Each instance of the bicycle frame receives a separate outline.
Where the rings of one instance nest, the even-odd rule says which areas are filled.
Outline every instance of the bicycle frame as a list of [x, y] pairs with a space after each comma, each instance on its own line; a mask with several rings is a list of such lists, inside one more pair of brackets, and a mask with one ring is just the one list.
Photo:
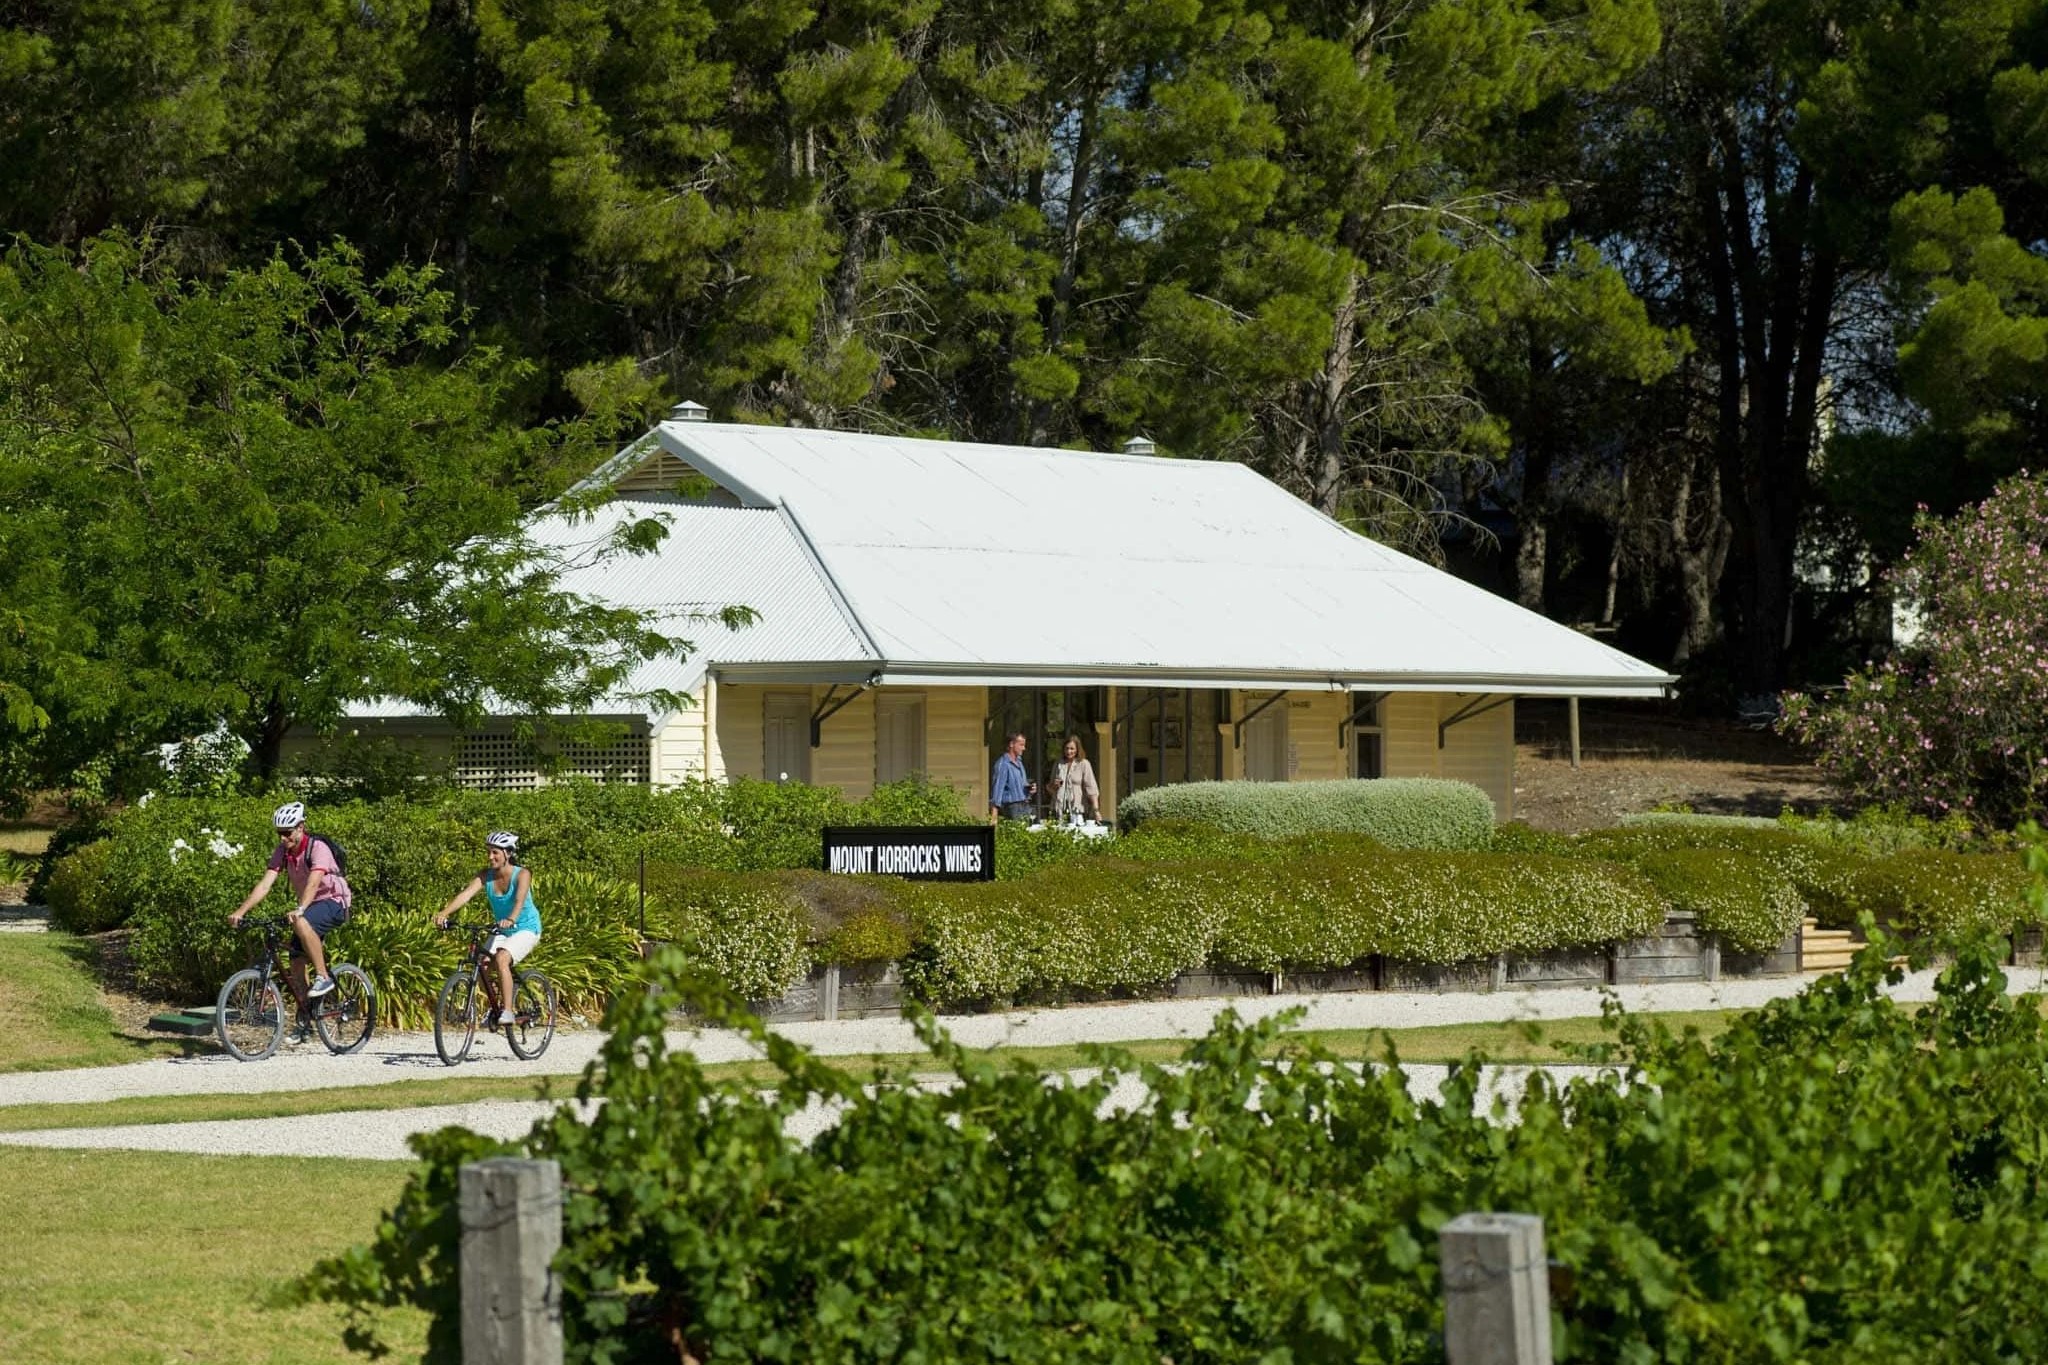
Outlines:
[[290, 970], [291, 961], [290, 950], [292, 940], [288, 917], [266, 916], [254, 923], [262, 938], [262, 947], [253, 951], [247, 965], [248, 969], [261, 971], [267, 980], [281, 981], [289, 988], [297, 1004], [303, 1009], [309, 1003], [304, 993], [304, 983], [293, 981]]

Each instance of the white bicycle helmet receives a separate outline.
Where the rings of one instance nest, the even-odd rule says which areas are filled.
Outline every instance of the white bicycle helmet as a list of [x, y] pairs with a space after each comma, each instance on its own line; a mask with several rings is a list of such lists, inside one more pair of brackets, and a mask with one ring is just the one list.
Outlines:
[[486, 841], [487, 848], [500, 849], [509, 853], [517, 851], [519, 841], [516, 834], [506, 831], [498, 831], [488, 834]]
[[292, 801], [278, 807], [273, 813], [273, 827], [279, 831], [288, 831], [303, 824], [305, 820], [305, 805], [297, 801]]

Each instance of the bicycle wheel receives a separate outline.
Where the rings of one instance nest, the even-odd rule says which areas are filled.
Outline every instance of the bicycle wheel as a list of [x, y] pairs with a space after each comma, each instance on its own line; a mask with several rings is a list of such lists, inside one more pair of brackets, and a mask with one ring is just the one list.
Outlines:
[[254, 1061], [269, 1057], [279, 1047], [286, 1023], [283, 996], [273, 977], [252, 967], [233, 974], [220, 990], [216, 1007], [216, 1031], [224, 1049], [240, 1061]]
[[549, 1046], [555, 1029], [557, 1000], [554, 987], [544, 974], [536, 971], [519, 974], [516, 978], [514, 1016], [506, 1028], [508, 1043], [518, 1057], [529, 1060], [539, 1057]]
[[478, 1019], [478, 1005], [475, 976], [465, 969], [451, 975], [440, 992], [434, 1022], [435, 1047], [445, 1064], [452, 1066], [464, 1060], [473, 1045]]
[[332, 1054], [343, 1055], [357, 1051], [368, 1042], [373, 1032], [375, 999], [374, 988], [366, 973], [352, 964], [334, 964], [330, 970], [335, 986], [334, 990], [318, 1000], [314, 1021], [321, 1040]]

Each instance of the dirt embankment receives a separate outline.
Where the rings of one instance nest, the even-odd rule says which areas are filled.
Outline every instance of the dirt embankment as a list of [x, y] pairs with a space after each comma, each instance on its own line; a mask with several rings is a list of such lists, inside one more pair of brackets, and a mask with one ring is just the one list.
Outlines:
[[1684, 718], [1664, 712], [1660, 703], [1581, 703], [1581, 767], [1570, 767], [1568, 709], [1563, 700], [1523, 699], [1516, 705], [1516, 817], [1540, 829], [1571, 832], [1614, 824], [1621, 815], [1682, 803], [1704, 813], [1776, 816], [1787, 807], [1807, 813], [1829, 804], [1829, 794], [1809, 759], [1785, 739], [1732, 721]]

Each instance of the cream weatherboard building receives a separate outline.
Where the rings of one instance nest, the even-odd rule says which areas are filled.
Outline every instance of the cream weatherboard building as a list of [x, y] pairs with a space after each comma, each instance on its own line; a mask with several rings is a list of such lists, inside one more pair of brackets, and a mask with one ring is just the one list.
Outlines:
[[[688, 693], [695, 704], [667, 711], [620, 701], [621, 741], [564, 753], [568, 770], [659, 785], [739, 776], [834, 785], [853, 797], [914, 773], [961, 790], [972, 810], [985, 809], [991, 761], [1013, 729], [1030, 736], [1029, 768], [1042, 777], [1064, 735], [1079, 735], [1097, 769], [1106, 808], [1134, 789], [1199, 779], [1304, 780], [1428, 775], [1467, 780], [1487, 791], [1501, 819], [1513, 816], [1513, 708], [1517, 696], [1658, 696], [1674, 680], [1659, 670], [1343, 527], [1240, 464], [669, 420], [594, 476], [616, 493], [592, 518], [542, 517], [533, 532], [575, 563], [630, 519], [662, 518], [669, 532], [660, 551], [571, 571], [572, 590], [681, 621], [734, 603], [754, 609], [756, 623], [734, 631], [706, 621], [684, 629], [695, 650], [645, 667], [625, 694]], [[349, 727], [441, 750], [467, 785], [528, 787], [543, 780], [505, 726], [457, 735], [441, 722], [374, 705], [359, 708]]]

